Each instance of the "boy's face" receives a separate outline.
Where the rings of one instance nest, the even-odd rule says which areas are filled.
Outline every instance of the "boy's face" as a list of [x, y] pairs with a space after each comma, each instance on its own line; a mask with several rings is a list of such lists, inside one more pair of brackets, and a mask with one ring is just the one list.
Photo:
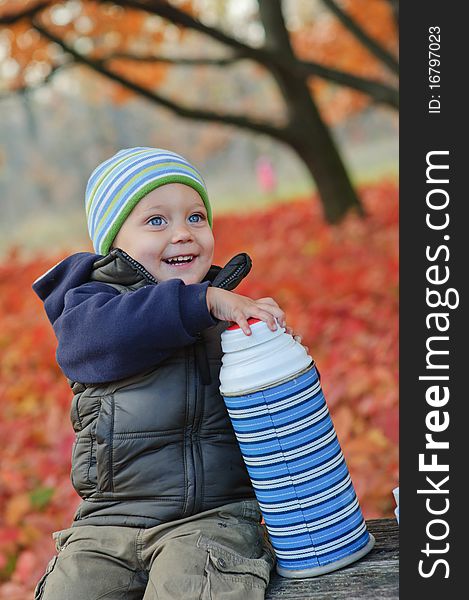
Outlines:
[[189, 284], [201, 282], [212, 264], [214, 248], [214, 238], [207, 220], [207, 211], [199, 194], [192, 188], [183, 184], [171, 183], [162, 186], [152, 191], [139, 201], [124, 223], [112, 244], [113, 248], [120, 248], [139, 262], [159, 281], [178, 278]]

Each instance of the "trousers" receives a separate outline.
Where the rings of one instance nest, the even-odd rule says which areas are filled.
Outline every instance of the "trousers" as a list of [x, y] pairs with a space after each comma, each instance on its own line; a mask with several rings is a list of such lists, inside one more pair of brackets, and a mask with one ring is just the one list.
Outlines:
[[256, 500], [246, 500], [229, 504], [183, 519], [149, 528], [114, 526], [81, 525], [53, 533], [57, 551], [36, 587], [34, 600], [252, 600], [263, 600], [275, 562], [275, 556], [264, 525], [261, 521], [261, 514]]

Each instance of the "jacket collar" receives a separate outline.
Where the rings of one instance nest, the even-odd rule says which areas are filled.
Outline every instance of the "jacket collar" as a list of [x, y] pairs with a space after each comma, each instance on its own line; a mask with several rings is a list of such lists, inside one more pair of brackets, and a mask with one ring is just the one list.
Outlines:
[[[100, 258], [94, 262], [91, 276], [91, 280], [109, 284], [118, 284], [135, 289], [159, 282], [141, 264], [121, 249], [117, 248], [112, 250], [105, 256]], [[242, 253], [232, 258], [223, 268], [212, 264], [203, 281], [209, 281], [215, 286], [230, 290], [237, 286], [242, 279], [249, 273], [252, 264], [249, 255]]]

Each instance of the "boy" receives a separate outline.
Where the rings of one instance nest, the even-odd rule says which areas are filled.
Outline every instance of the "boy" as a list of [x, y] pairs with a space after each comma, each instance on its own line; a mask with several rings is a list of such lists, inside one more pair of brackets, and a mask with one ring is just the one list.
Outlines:
[[203, 179], [196, 169], [178, 154], [155, 148], [133, 148], [122, 150], [95, 169], [85, 190], [88, 227], [97, 254], [79, 253], [66, 258], [34, 283], [32, 287], [43, 301], [58, 340], [57, 359], [73, 390], [71, 417], [76, 436], [72, 457], [72, 483], [82, 498], [71, 528], [53, 534], [58, 551], [36, 588], [35, 600], [160, 599], [263, 599], [275, 558], [261, 522], [261, 514], [218, 386], [221, 357], [220, 335], [230, 321], [235, 322], [249, 335], [248, 317], [263, 319], [272, 330], [285, 325], [285, 314], [271, 298], [255, 300], [230, 292], [250, 270], [250, 258], [244, 254], [237, 255], [222, 269], [212, 265], [214, 242], [211, 226], [211, 209]]

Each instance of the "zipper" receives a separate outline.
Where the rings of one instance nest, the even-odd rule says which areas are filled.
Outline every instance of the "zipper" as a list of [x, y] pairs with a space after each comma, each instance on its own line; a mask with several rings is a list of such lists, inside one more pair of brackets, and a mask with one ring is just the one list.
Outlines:
[[[186, 348], [186, 386], [187, 394], [186, 402], [187, 409], [184, 436], [184, 441], [186, 460], [186, 495], [188, 487], [188, 478], [191, 478], [192, 488], [192, 497], [186, 496], [183, 512], [184, 517], [192, 516], [196, 511], [200, 493], [198, 489], [199, 479], [197, 469], [199, 451], [197, 447], [198, 423], [197, 415], [198, 403], [198, 374], [197, 363], [194, 349]], [[191, 372], [192, 372], [193, 381], [189, 392], [189, 387], [187, 383], [190, 382]], [[193, 394], [192, 399], [191, 403], [191, 394]]]
[[[134, 259], [124, 251], [118, 248], [113, 251], [126, 261], [150, 282], [155, 284], [159, 283], [158, 282], [155, 277], [144, 268], [143, 265]], [[221, 282], [215, 287], [223, 288], [227, 287], [227, 285], [237, 278], [244, 269], [245, 265], [239, 265], [230, 275]]]
[[[190, 388], [189, 388], [191, 369], [191, 352], [189, 346], [184, 348], [186, 377], [186, 409], [184, 423], [184, 430], [183, 441], [184, 447], [183, 451], [184, 455], [184, 490], [184, 503], [182, 513], [183, 518], [193, 515], [196, 481], [195, 466], [192, 437], [193, 427], [194, 429], [195, 409], [193, 413], [190, 398]], [[194, 483], [192, 500], [190, 499], [189, 486], [190, 480]], [[194, 409], [196, 404], [196, 400], [194, 400]]]
[[145, 279], [152, 283], [157, 284], [158, 282], [151, 273], [148, 272], [139, 262], [134, 259], [124, 251], [120, 249], [115, 249], [114, 252], [132, 266], [136, 270], [142, 275], [143, 275]]
[[198, 416], [199, 400], [199, 380], [200, 370], [197, 361], [196, 349], [194, 345], [194, 411], [192, 427], [192, 433], [194, 440], [198, 433], [199, 420]]
[[211, 379], [210, 368], [204, 341], [201, 333], [196, 333], [196, 340], [194, 344], [194, 354], [195, 362], [198, 372], [198, 374], [203, 385], [209, 385], [212, 381]]
[[[200, 508], [202, 491], [199, 487], [203, 481], [203, 477], [198, 471], [201, 466], [201, 454], [199, 436], [199, 429], [201, 422], [201, 415], [203, 407], [200, 395], [201, 391], [199, 383], [199, 378], [202, 374], [198, 362], [196, 345], [194, 348], [194, 412], [192, 430], [192, 453], [193, 461], [194, 483], [194, 495], [193, 512], [199, 512]], [[201, 334], [197, 334], [198, 341], [202, 340]], [[200, 349], [205, 352], [203, 344]]]

